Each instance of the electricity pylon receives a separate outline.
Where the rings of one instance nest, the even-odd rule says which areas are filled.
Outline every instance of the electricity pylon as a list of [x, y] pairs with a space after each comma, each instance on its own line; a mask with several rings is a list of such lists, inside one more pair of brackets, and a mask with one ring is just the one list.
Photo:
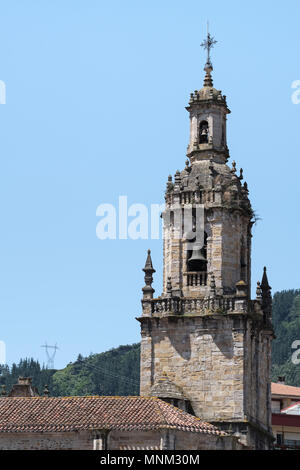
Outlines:
[[[46, 353], [47, 357], [47, 369], [54, 369], [54, 360], [56, 353], [56, 351], [60, 348], [58, 348], [56, 343], [55, 346], [51, 346], [47, 344], [47, 342], [45, 342], [45, 344], [40, 347], [45, 348]], [[50, 351], [53, 350], [52, 352]]]

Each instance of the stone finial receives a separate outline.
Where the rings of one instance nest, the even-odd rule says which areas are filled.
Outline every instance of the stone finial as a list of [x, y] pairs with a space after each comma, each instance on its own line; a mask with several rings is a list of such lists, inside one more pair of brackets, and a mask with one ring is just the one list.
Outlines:
[[171, 277], [168, 277], [167, 284], [167, 296], [170, 297], [172, 296], [172, 286]]
[[143, 292], [143, 298], [153, 298], [153, 294], [155, 291], [152, 287], [153, 277], [153, 273], [155, 273], [156, 272], [154, 268], [153, 268], [151, 256], [151, 251], [149, 248], [145, 266], [143, 270], [145, 274], [144, 280], [145, 278], [145, 285], [142, 290]]
[[262, 297], [262, 293], [261, 284], [260, 282], [257, 282], [256, 295], [256, 300], [261, 301]]
[[247, 182], [244, 182], [244, 186], [243, 187], [244, 191], [248, 194], [249, 193], [248, 186]]
[[204, 71], [206, 72], [204, 80], [204, 87], [213, 87], [213, 81], [211, 73], [212, 73], [213, 69], [214, 68], [210, 65], [212, 64], [206, 64]]
[[3, 385], [1, 385], [1, 396], [3, 397], [7, 396], [6, 388], [5, 384]]
[[216, 288], [215, 277], [213, 273], [212, 273], [210, 277], [210, 290], [211, 296], [213, 296], [214, 297], [216, 293]]
[[188, 174], [189, 172], [190, 174], [191, 168], [189, 164], [189, 160], [187, 159], [185, 163], [186, 163], [185, 170]]
[[235, 312], [243, 313], [246, 314], [248, 310], [248, 296], [249, 298], [248, 291], [248, 286], [245, 281], [241, 280], [236, 285], [235, 304], [234, 308]]
[[44, 388], [43, 395], [46, 397], [48, 397], [50, 394], [49, 390], [48, 385], [45, 385]]
[[239, 178], [242, 182], [243, 178], [243, 168], [240, 169], [240, 174]]
[[181, 177], [180, 172], [178, 169], [177, 172], [175, 174], [175, 187], [178, 191], [180, 189], [181, 181]]
[[166, 187], [166, 192], [169, 193], [173, 188], [173, 186], [172, 175], [170, 175], [169, 174], [168, 179]]
[[232, 163], [231, 173], [236, 173], [236, 163], [234, 160]]
[[245, 281], [241, 280], [236, 285], [236, 297], [239, 298], [246, 298], [248, 294], [248, 287]]

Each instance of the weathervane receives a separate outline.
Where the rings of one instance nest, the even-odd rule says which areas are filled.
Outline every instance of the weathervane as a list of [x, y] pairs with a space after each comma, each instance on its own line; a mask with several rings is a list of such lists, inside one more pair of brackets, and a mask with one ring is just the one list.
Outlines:
[[207, 23], [207, 37], [200, 46], [207, 50], [207, 62], [205, 68], [213, 68], [212, 65], [210, 57], [210, 51], [214, 46], [217, 42], [211, 35], [209, 32], [209, 23]]

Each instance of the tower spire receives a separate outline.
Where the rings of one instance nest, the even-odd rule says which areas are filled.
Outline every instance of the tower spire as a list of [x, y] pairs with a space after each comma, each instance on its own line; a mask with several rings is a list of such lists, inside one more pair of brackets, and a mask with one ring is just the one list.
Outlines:
[[204, 81], [204, 86], [211, 87], [213, 86], [213, 81], [211, 75], [212, 70], [213, 72], [213, 68], [211, 60], [210, 53], [211, 50], [217, 42], [211, 35], [209, 31], [209, 22], [207, 22], [207, 35], [206, 39], [202, 42], [201, 47], [203, 47], [206, 51], [207, 49], [207, 61], [205, 65], [204, 70], [206, 73]]

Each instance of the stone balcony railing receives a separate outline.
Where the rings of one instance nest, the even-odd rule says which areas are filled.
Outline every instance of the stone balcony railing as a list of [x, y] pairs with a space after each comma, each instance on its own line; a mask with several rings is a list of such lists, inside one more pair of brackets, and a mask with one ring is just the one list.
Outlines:
[[186, 278], [186, 286], [189, 287], [207, 286], [207, 276], [208, 278], [207, 272], [188, 272], [184, 273], [184, 275]]
[[153, 316], [157, 317], [175, 315], [195, 315], [199, 316], [211, 313], [233, 313], [237, 312], [242, 313], [248, 311], [249, 303], [247, 299], [242, 299], [232, 296], [221, 296], [223, 297], [202, 298], [204, 299], [185, 298], [169, 297], [154, 299], [142, 300], [143, 308], [143, 316]]

